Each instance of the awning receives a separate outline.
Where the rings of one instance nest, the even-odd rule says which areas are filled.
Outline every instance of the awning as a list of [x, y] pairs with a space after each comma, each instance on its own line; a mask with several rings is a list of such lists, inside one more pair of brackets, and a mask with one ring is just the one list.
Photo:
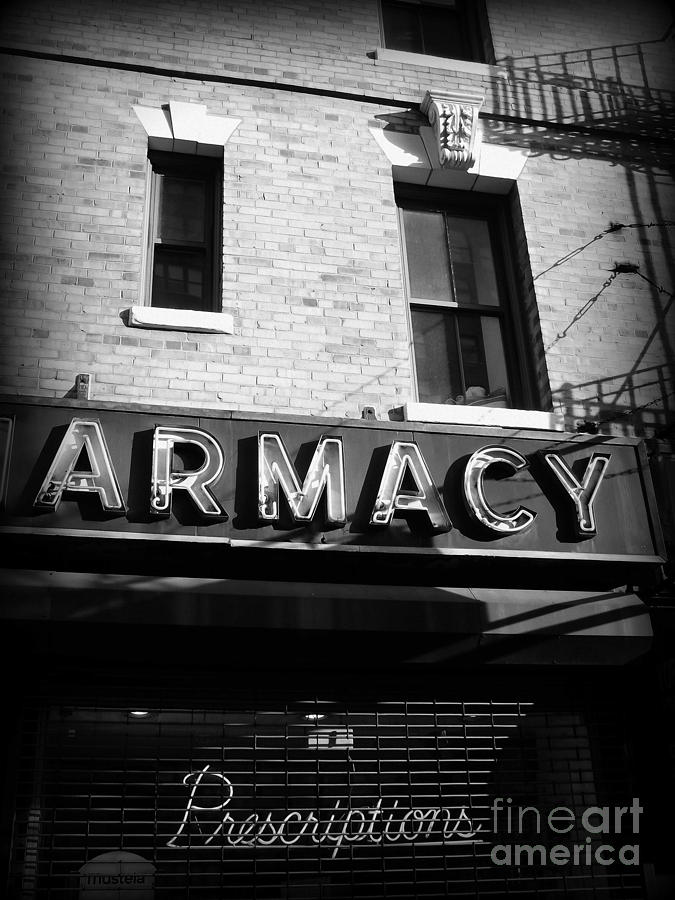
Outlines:
[[[603, 591], [462, 588], [237, 580], [22, 570], [4, 570], [0, 575], [2, 590], [0, 617], [13, 620], [64, 623], [223, 629], [245, 631], [330, 634], [338, 641], [340, 634], [391, 636], [399, 649], [397, 663], [434, 664], [481, 661], [488, 663], [603, 665], [624, 663], [645, 653], [651, 645], [652, 631], [649, 611], [637, 594], [624, 590]], [[408, 635], [409, 654], [400, 656]]]

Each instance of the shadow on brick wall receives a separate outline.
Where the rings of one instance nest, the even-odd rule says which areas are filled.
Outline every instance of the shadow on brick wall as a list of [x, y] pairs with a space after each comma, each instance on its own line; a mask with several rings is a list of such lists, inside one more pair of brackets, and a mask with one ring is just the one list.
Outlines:
[[[672, 232], [675, 207], [669, 199], [675, 158], [672, 137], [675, 120], [675, 92], [651, 87], [648, 73], [660, 56], [666, 63], [675, 32], [672, 24], [665, 34], [651, 41], [595, 47], [560, 53], [500, 58], [497, 63], [508, 70], [509, 80], [495, 79], [491, 86], [493, 108], [511, 114], [495, 114], [490, 131], [500, 142], [526, 148], [531, 157], [547, 155], [553, 159], [596, 158], [610, 161], [618, 173], [623, 170], [630, 206], [624, 210], [622, 226], [651, 229], [640, 233], [639, 274], [649, 285], [651, 327], [645, 331], [644, 342], [636, 354], [634, 344], [626, 354], [618, 344], [615, 375], [582, 383], [567, 382], [553, 395], [554, 405], [564, 411], [569, 425], [577, 419], [591, 419], [601, 429], [672, 438], [675, 421], [675, 327], [672, 322], [675, 276]], [[566, 336], [608, 286], [607, 282], [573, 316], [554, 341]], [[665, 270], [668, 290], [657, 282]], [[658, 364], [648, 365], [656, 354]]]

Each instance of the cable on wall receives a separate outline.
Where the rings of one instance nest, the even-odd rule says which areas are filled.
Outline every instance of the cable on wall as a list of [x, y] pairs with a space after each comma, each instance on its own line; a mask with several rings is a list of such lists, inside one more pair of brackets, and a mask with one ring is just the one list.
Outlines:
[[663, 402], [671, 397], [675, 396], [675, 387], [674, 389], [662, 395], [635, 407], [631, 407], [623, 411], [611, 416], [603, 417], [599, 419], [599, 425], [609, 422], [613, 422], [624, 418], [628, 418], [636, 413], [655, 405]]
[[675, 221], [669, 220], [665, 220], [661, 222], [637, 223], [612, 223], [605, 229], [596, 235], [584, 244], [571, 251], [544, 270], [533, 277], [533, 282], [553, 269], [562, 265], [582, 252], [593, 243], [602, 239], [608, 234], [618, 232], [625, 228], [675, 227]]
[[[569, 333], [571, 329], [592, 307], [602, 294], [619, 274], [633, 274], [637, 275], [660, 292], [668, 296], [672, 299], [675, 299], [675, 295], [640, 272], [638, 264], [622, 263], [616, 263], [609, 277], [605, 281], [599, 291], [588, 300], [575, 314], [567, 326], [560, 332], [556, 336], [553, 341], [544, 348], [546, 353]], [[664, 309], [664, 314], [668, 311], [670, 304]]]
[[575, 314], [567, 326], [560, 332], [556, 336], [552, 342], [544, 348], [546, 353], [553, 348], [559, 341], [566, 337], [568, 333], [572, 328], [592, 307], [603, 293], [620, 273], [614, 270], [605, 281], [599, 291], [587, 301]]

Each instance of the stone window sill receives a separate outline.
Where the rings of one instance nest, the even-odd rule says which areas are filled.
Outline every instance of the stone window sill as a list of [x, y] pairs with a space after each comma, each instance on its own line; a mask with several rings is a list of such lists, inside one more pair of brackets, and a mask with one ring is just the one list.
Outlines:
[[442, 69], [458, 72], [464, 72], [472, 74], [508, 79], [508, 73], [506, 69], [498, 66], [470, 61], [428, 55], [382, 48], [378, 48], [370, 55], [374, 60], [389, 62], [395, 62], [405, 65], [412, 65], [420, 67]]
[[564, 418], [557, 413], [496, 407], [409, 402], [402, 407], [403, 421], [434, 423], [438, 424], [475, 425], [498, 427], [555, 431], [564, 431]]
[[133, 306], [128, 311], [126, 324], [130, 327], [171, 330], [189, 332], [232, 334], [234, 330], [233, 316], [227, 313], [163, 308], [148, 306]]

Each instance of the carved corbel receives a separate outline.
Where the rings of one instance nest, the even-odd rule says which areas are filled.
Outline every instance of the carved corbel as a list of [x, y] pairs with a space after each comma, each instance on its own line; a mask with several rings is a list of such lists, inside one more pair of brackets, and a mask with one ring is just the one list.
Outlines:
[[422, 100], [421, 111], [429, 120], [437, 136], [440, 163], [443, 168], [462, 170], [467, 170], [473, 166], [476, 161], [480, 142], [479, 127], [479, 112], [485, 96], [455, 93], [427, 92]]

